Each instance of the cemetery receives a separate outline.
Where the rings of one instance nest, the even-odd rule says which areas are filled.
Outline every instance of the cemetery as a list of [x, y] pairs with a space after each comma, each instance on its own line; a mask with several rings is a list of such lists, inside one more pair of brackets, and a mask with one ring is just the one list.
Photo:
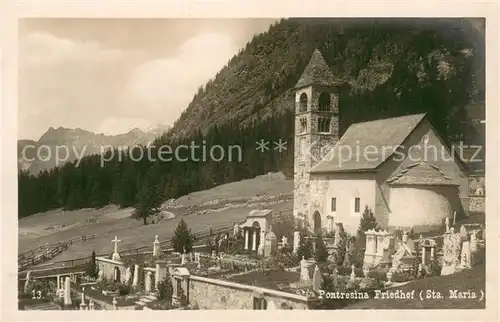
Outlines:
[[[374, 300], [378, 294], [388, 291], [411, 293], [419, 282], [458, 279], [459, 274], [484, 270], [485, 236], [484, 225], [476, 223], [458, 224], [448, 217], [444, 220], [442, 230], [425, 236], [401, 229], [389, 232], [378, 228], [370, 210], [367, 206], [360, 222], [360, 227], [372, 226], [365, 230], [360, 229], [355, 236], [344, 231], [342, 225], [337, 225], [333, 232], [311, 231], [305, 222], [291, 217], [288, 222], [273, 222], [272, 210], [251, 210], [243, 222], [235, 224], [232, 233], [218, 234], [198, 245], [186, 225], [181, 221], [172, 240], [173, 249], [162, 249], [159, 235], [151, 237], [151, 251], [132, 255], [120, 254], [120, 238], [116, 235], [110, 242], [111, 256], [103, 257], [93, 255], [84, 272], [60, 272], [50, 277], [42, 278], [28, 272], [25, 281], [20, 281], [19, 298], [25, 309], [38, 297], [52, 309], [75, 310], [155, 310], [180, 309], [300, 309], [383, 308], [386, 302]], [[417, 300], [405, 300], [407, 308], [416, 307]], [[485, 304], [476, 299], [474, 303], [480, 307]], [[455, 285], [449, 284], [446, 289], [452, 289]]]

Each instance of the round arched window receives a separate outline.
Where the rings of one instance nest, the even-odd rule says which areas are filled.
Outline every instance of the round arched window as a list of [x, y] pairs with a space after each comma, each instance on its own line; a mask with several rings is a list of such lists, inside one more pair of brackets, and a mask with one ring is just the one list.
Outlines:
[[330, 109], [330, 97], [329, 93], [321, 93], [318, 100], [318, 107], [319, 111], [329, 111]]
[[299, 112], [306, 112], [307, 110], [308, 98], [306, 93], [302, 93], [300, 96], [299, 103]]

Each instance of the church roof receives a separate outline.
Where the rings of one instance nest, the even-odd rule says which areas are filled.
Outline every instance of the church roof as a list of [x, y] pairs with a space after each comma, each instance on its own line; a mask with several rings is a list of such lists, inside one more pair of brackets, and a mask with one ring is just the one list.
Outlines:
[[310, 60], [308, 64], [305, 68], [294, 89], [296, 89], [312, 85], [333, 86], [338, 85], [338, 80], [335, 79], [329, 67], [325, 61], [321, 53], [318, 49], [315, 49]]
[[377, 120], [352, 124], [347, 130], [334, 147], [311, 171], [311, 173], [318, 173], [352, 171], [370, 171], [374, 170], [389, 158], [396, 147], [400, 146], [425, 117], [426, 113]]
[[388, 179], [387, 182], [392, 185], [458, 185], [458, 183], [453, 182], [450, 177], [446, 176], [438, 166], [433, 164], [428, 163], [424, 161], [421, 161], [408, 166], [404, 169], [400, 171], [397, 175]]

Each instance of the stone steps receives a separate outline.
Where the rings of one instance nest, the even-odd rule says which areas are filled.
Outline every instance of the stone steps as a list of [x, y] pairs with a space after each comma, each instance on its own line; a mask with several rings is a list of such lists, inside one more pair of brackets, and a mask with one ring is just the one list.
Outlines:
[[143, 296], [137, 301], [135, 301], [135, 304], [142, 306], [144, 306], [148, 303], [157, 300], [157, 299], [156, 295], [152, 294], [148, 294]]

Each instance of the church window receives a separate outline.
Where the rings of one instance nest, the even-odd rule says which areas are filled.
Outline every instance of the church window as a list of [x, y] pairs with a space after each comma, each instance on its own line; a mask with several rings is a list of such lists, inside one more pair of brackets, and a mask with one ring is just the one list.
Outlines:
[[305, 112], [307, 111], [308, 99], [307, 95], [304, 93], [303, 92], [300, 96], [299, 103], [299, 112]]
[[332, 212], [336, 212], [336, 198], [331, 198], [331, 210]]
[[303, 117], [300, 121], [301, 134], [302, 133], [308, 132], [307, 131], [307, 120], [304, 118]]
[[360, 198], [356, 197], [358, 198], [355, 198], [355, 202], [354, 209], [355, 213], [360, 213]]
[[319, 111], [330, 111], [330, 97], [329, 93], [321, 93], [318, 100], [318, 107]]
[[325, 133], [329, 133], [330, 131], [330, 119], [328, 118], [319, 118], [318, 121], [318, 132]]

